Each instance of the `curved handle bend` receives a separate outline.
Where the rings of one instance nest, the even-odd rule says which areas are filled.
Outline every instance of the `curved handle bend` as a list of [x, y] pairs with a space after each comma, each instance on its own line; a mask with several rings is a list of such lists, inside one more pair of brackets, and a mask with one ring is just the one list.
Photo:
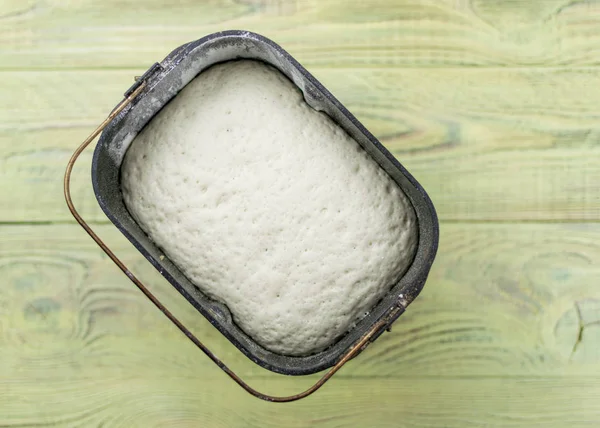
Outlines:
[[136, 89], [127, 95], [110, 114], [74, 152], [67, 165], [64, 180], [64, 194], [68, 208], [76, 220], [88, 234], [107, 255], [152, 303], [186, 336], [223, 371], [241, 387], [256, 398], [271, 402], [289, 402], [301, 399], [310, 395], [323, 386], [341, 367], [369, 344], [371, 338], [383, 328], [387, 326], [389, 316], [373, 325], [370, 331], [366, 334], [328, 371], [312, 386], [299, 394], [288, 396], [273, 396], [262, 393], [251, 387], [217, 357], [164, 306], [158, 299], [127, 267], [112, 251], [92, 229], [75, 208], [70, 191], [71, 176], [74, 165], [79, 156], [110, 122], [144, 90], [146, 83], [142, 81]]

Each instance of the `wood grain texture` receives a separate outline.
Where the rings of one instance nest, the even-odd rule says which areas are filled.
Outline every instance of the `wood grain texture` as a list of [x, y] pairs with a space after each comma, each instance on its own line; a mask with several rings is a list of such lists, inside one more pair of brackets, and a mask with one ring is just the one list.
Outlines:
[[161, 59], [173, 48], [212, 32], [228, 29], [242, 29], [256, 31], [278, 41], [302, 62], [312, 66], [387, 67], [492, 66], [583, 66], [598, 65], [600, 61], [600, 4], [587, 0], [518, 0], [502, 1], [476, 0], [372, 0], [359, 2], [304, 0], [224, 0], [200, 2], [185, 0], [174, 2], [146, 1], [142, 11], [136, 3], [120, 0], [98, 1], [32, 0], [3, 0], [0, 15], [0, 67], [6, 69], [27, 69], [145, 67]]
[[[525, 224], [519, 225], [443, 224], [440, 251], [424, 292], [396, 324], [392, 332], [385, 334], [342, 372], [338, 377], [510, 377], [577, 376], [600, 375], [600, 288], [600, 226], [596, 224], [546, 225]], [[104, 376], [129, 376], [150, 368], [165, 377], [185, 377], [186, 373], [217, 376], [220, 371], [188, 342], [143, 296], [76, 225], [0, 227], [0, 306], [2, 313], [0, 320], [0, 380], [39, 379], [55, 380], [76, 377], [84, 370]], [[99, 232], [130, 267], [145, 282], [226, 361], [246, 376], [264, 376], [267, 372], [249, 361], [200, 316], [112, 226], [97, 225]]]
[[[489, 426], [592, 427], [600, 423], [600, 354], [597, 346], [600, 335], [600, 255], [600, 227], [595, 224], [546, 225], [503, 225], [443, 224], [439, 256], [424, 292], [388, 333], [352, 362], [315, 396], [279, 409], [246, 395], [188, 342], [129, 282], [76, 225], [0, 226], [0, 426], [121, 427], [187, 427], [312, 426], [440, 427]], [[293, 393], [308, 386], [316, 377], [288, 378], [267, 373], [241, 355], [186, 303], [112, 227], [102, 224], [97, 230], [129, 265], [221, 357], [263, 391], [282, 394]]]
[[[0, 424], [7, 427], [64, 427], [147, 428], [178, 427], [243, 428], [258, 427], [263, 428], [362, 427], [367, 426], [380, 428], [493, 427], [586, 428], [595, 427], [600, 419], [600, 385], [597, 378], [560, 379], [405, 379], [338, 379], [314, 396], [299, 402], [282, 405], [269, 404], [248, 398], [243, 391], [222, 380], [197, 375], [181, 377], [167, 376], [146, 367], [137, 370], [136, 374], [125, 377], [85, 377], [57, 380], [51, 383], [28, 380], [11, 384], [0, 405], [8, 409], [0, 414]], [[287, 379], [270, 379], [253, 382], [265, 390], [290, 390], [281, 386]]]
[[[432, 198], [441, 220], [512, 220], [540, 220], [599, 221], [600, 216], [600, 72], [594, 70], [492, 69], [436, 69], [372, 70], [313, 68], [312, 72], [385, 144], [423, 185]], [[0, 129], [0, 221], [72, 221], [63, 203], [61, 180], [67, 159], [78, 143], [86, 137], [114, 106], [139, 70], [119, 71], [11, 72], [0, 73]], [[75, 198], [88, 220], [107, 221], [98, 208], [89, 183], [89, 164], [92, 152], [88, 149], [73, 176]]]
[[[600, 2], [592, 0], [331, 0], [147, 0], [141, 4], [120, 0], [0, 0], [0, 427], [377, 427], [598, 427], [600, 421], [600, 91]], [[224, 29], [248, 29], [276, 40], [322, 81], [413, 173], [432, 197], [442, 222], [439, 253], [424, 291], [394, 326], [315, 395], [283, 407], [261, 402], [245, 394], [199, 352], [142, 295], [75, 224], [67, 210], [62, 197], [62, 177], [68, 156], [119, 100], [133, 78], [181, 44]], [[259, 389], [275, 394], [292, 394], [309, 386], [316, 376], [293, 378], [270, 374], [245, 358], [186, 302], [109, 223], [94, 226], [139, 277], [221, 357]], [[107, 223], [90, 189], [88, 150], [74, 172], [73, 192], [78, 207], [92, 222]]]

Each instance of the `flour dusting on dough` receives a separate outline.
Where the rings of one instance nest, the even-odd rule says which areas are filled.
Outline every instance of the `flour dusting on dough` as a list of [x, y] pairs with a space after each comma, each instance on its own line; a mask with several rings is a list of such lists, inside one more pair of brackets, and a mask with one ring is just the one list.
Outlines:
[[325, 349], [367, 313], [401, 277], [413, 260], [417, 241], [417, 226], [414, 211], [403, 192], [354, 140], [325, 115], [309, 107], [296, 87], [276, 69], [256, 61], [242, 60], [213, 66], [194, 79], [141, 131], [128, 148], [122, 167], [122, 188], [126, 206], [140, 226], [186, 276], [207, 295], [228, 305], [235, 323], [264, 348], [285, 355], [303, 356]]

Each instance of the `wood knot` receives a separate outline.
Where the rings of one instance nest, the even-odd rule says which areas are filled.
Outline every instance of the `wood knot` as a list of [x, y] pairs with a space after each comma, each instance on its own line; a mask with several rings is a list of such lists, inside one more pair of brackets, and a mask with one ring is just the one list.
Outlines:
[[568, 355], [569, 361], [584, 362], [594, 362], [600, 360], [600, 300], [596, 299], [577, 300], [571, 308], [564, 312], [558, 321], [555, 328], [555, 334], [558, 341], [563, 347], [564, 351], [563, 354]]

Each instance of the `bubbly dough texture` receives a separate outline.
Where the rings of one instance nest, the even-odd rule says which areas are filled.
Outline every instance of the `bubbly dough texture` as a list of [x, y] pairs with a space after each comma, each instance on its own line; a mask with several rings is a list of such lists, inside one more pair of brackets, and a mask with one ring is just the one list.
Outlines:
[[412, 262], [418, 240], [415, 213], [403, 192], [351, 137], [326, 115], [309, 107], [296, 87], [280, 71], [257, 61], [239, 60], [213, 66], [191, 81], [136, 137], [127, 152], [122, 167], [122, 187], [125, 204], [142, 229], [202, 292], [228, 306], [236, 324], [264, 348], [283, 355], [302, 356], [323, 350], [351, 328], [391, 289]]

